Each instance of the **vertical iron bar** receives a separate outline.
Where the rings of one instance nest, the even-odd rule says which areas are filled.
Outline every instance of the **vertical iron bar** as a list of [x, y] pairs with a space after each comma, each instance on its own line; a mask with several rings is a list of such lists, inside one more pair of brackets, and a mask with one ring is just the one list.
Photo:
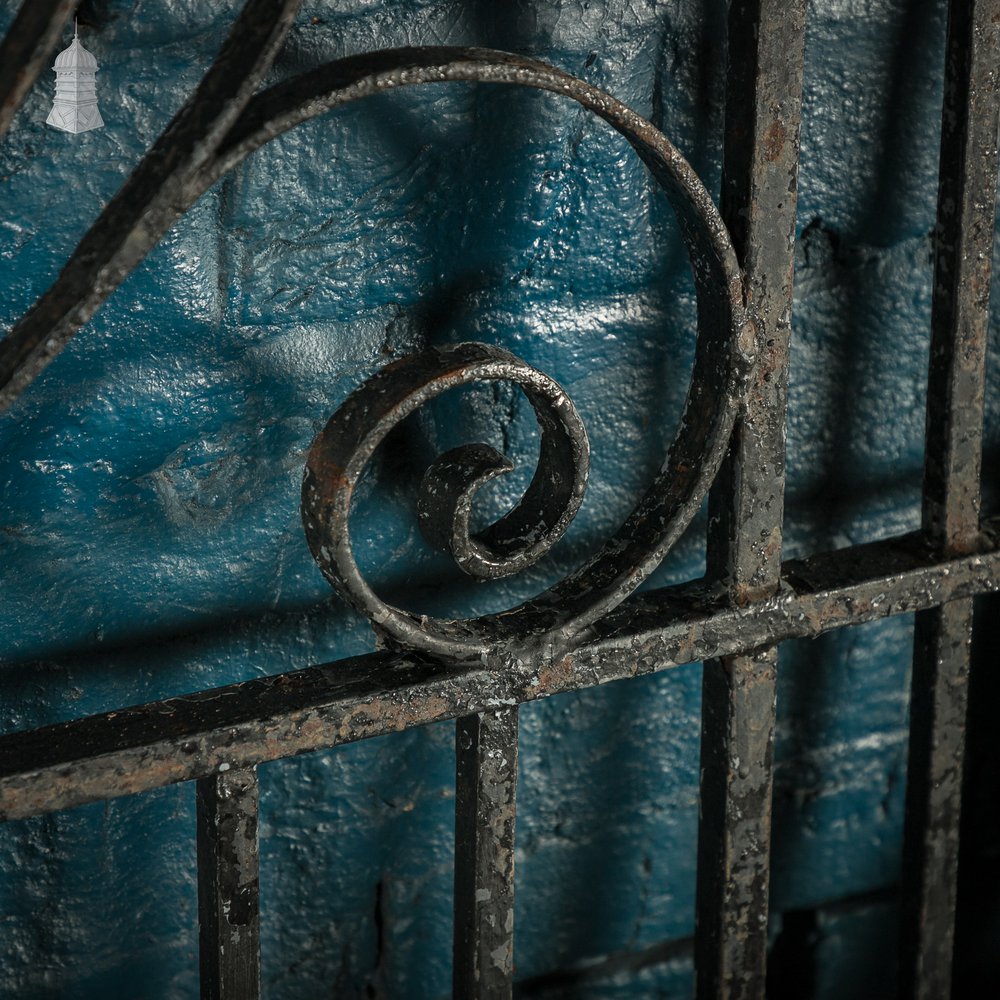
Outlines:
[[[747, 304], [763, 344], [754, 383], [710, 501], [709, 573], [726, 582], [733, 602], [741, 605], [770, 596], [779, 583], [784, 491], [784, 436], [791, 315], [796, 195], [805, 32], [805, 0], [730, 0], [728, 23], [727, 85], [722, 210], [745, 272]], [[695, 953], [697, 993], [700, 998], [763, 998], [765, 990], [774, 719], [777, 650], [769, 647], [750, 654], [705, 662], [703, 682], [703, 714]]]
[[464, 717], [456, 722], [456, 791], [453, 996], [458, 1000], [510, 1000], [512, 993], [514, 893], [514, 849], [518, 740], [518, 708], [514, 707], [496, 712]]
[[[1000, 0], [951, 0], [946, 55], [928, 395], [922, 527], [943, 556], [971, 553], [978, 545], [985, 368], [997, 175], [998, 71], [1000, 64]], [[901, 996], [924, 999], [948, 997], [951, 987], [961, 791], [973, 607], [971, 600], [961, 600], [918, 614], [915, 629], [905, 827], [900, 966]]]
[[257, 1000], [260, 993], [258, 813], [258, 782], [255, 768], [239, 768], [201, 779], [197, 783], [197, 836], [201, 993], [202, 1000]]

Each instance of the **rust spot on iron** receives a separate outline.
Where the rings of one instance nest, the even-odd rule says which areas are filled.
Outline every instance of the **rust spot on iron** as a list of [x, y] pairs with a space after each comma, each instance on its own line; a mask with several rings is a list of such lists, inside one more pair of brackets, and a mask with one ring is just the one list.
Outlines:
[[763, 138], [763, 152], [767, 162], [776, 162], [782, 155], [787, 137], [787, 132], [782, 122], [776, 120], [767, 129]]
[[317, 444], [310, 452], [308, 459], [308, 467], [320, 488], [320, 492], [326, 495], [350, 489], [352, 484], [345, 471], [339, 463], [332, 458], [327, 448], [320, 446], [321, 442], [318, 439]]
[[557, 691], [569, 685], [573, 671], [573, 657], [568, 655], [559, 660], [547, 664], [538, 671], [538, 678], [539, 686], [545, 691]]

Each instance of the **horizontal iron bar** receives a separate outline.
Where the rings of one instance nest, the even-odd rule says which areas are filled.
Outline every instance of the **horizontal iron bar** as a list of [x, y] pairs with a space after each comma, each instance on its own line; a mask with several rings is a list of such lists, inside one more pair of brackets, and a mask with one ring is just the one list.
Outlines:
[[717, 656], [737, 654], [792, 638], [815, 637], [829, 630], [937, 606], [952, 600], [1000, 590], [1000, 518], [983, 531], [981, 553], [950, 559], [937, 559], [920, 533], [858, 546], [784, 564], [779, 594], [748, 607], [729, 607], [722, 591], [697, 581], [640, 595], [590, 629], [574, 652], [557, 661], [494, 673], [480, 666], [453, 668], [399, 653], [379, 652], [0, 737], [0, 819], [15, 819], [143, 791], [212, 774], [222, 766], [245, 767], [434, 722], [504, 707]]

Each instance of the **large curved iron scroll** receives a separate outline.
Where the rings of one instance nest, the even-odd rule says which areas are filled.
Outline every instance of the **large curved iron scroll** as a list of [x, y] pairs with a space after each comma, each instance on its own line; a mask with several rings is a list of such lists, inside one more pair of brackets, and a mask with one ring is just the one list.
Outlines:
[[[303, 517], [310, 548], [327, 578], [390, 642], [448, 659], [517, 661], [534, 652], [557, 653], [631, 593], [662, 560], [698, 510], [721, 464], [757, 352], [755, 328], [744, 306], [742, 277], [729, 235], [712, 200], [689, 164], [661, 132], [620, 102], [576, 77], [534, 60], [499, 51], [449, 47], [395, 49], [337, 60], [251, 96], [279, 50], [299, 3], [249, 0], [214, 66], [138, 168], [88, 232], [54, 284], [0, 343], [0, 409], [6, 407], [61, 349], [179, 217], [224, 174], [260, 146], [299, 123], [359, 98], [415, 84], [466, 81], [526, 86], [568, 96], [607, 122], [627, 139], [664, 190], [679, 220], [694, 276], [698, 306], [698, 338], [692, 378], [679, 430], [657, 477], [619, 530], [584, 567], [536, 598], [506, 612], [463, 622], [412, 615], [381, 600], [362, 577], [352, 555], [348, 526], [353, 491], [370, 456], [391, 427], [431, 397], [469, 381], [504, 380], [520, 385], [532, 404], [542, 431], [539, 464], [522, 501], [481, 536], [469, 536], [469, 509], [478, 486], [509, 468], [504, 458], [484, 445], [470, 444], [438, 459], [426, 475], [418, 508], [427, 539], [451, 552], [464, 570], [482, 578], [506, 575], [533, 563], [562, 535], [582, 501], [589, 461], [586, 433], [569, 398], [554, 381], [500, 348], [474, 343], [414, 354], [384, 368], [351, 395], [319, 435], [310, 453], [303, 488]], [[29, 29], [18, 20], [4, 44], [25, 49]], [[0, 106], [19, 100], [25, 90], [23, 78], [18, 92], [0, 93]], [[63, 18], [68, 5], [47, 0], [41, 6]]]

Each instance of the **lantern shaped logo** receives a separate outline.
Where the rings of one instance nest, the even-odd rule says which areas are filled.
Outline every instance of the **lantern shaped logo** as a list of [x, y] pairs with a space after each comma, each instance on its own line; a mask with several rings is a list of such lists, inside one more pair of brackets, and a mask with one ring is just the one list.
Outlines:
[[71, 133], [80, 133], [102, 127], [104, 123], [97, 105], [96, 90], [96, 74], [98, 67], [95, 57], [80, 44], [77, 32], [71, 45], [57, 56], [53, 68], [56, 74], [56, 92], [53, 106], [46, 123]]

